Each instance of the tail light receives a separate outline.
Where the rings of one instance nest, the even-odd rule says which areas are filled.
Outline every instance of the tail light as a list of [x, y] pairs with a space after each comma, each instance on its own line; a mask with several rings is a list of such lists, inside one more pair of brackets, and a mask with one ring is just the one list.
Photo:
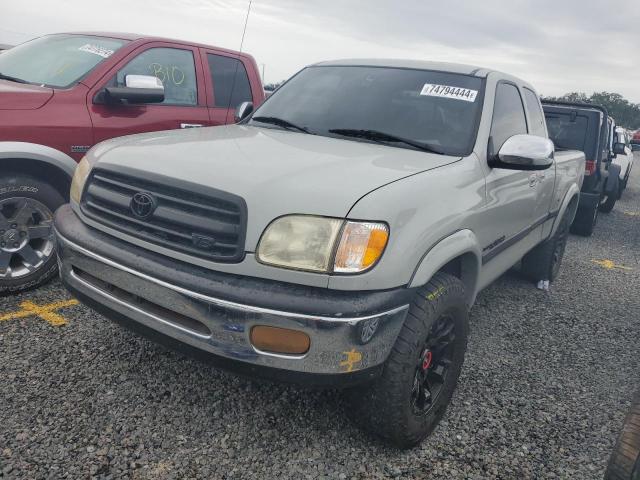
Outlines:
[[594, 160], [587, 160], [585, 163], [585, 175], [591, 175], [595, 173], [596, 171], [597, 166], [597, 162]]

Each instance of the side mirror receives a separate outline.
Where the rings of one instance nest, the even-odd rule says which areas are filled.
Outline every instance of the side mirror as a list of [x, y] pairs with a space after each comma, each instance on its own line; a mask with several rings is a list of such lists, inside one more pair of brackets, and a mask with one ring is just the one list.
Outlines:
[[624, 143], [618, 142], [613, 145], [613, 153], [617, 155], [620, 154], [620, 155], [624, 155], [626, 154], [625, 145]]
[[235, 123], [240, 122], [252, 113], [254, 108], [252, 102], [243, 102], [237, 107], [234, 115], [234, 119]]
[[161, 80], [154, 76], [142, 75], [126, 75], [125, 80], [125, 87], [109, 87], [105, 88], [105, 100], [109, 103], [121, 103], [123, 100], [130, 104], [149, 103], [161, 103], [165, 100], [164, 88]]
[[498, 153], [497, 158], [491, 162], [493, 167], [516, 170], [543, 170], [548, 168], [553, 164], [554, 152], [554, 146], [552, 141], [546, 138], [525, 134], [519, 134], [511, 137], [503, 144]]

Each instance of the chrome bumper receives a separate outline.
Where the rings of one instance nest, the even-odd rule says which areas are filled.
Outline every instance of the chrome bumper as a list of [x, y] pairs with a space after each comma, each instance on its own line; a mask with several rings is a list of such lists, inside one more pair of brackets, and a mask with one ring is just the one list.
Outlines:
[[[309, 315], [263, 308], [224, 300], [206, 295], [157, 279], [94, 253], [72, 242], [56, 232], [61, 278], [68, 287], [132, 321], [136, 322], [191, 346], [219, 356], [253, 365], [314, 374], [338, 374], [354, 372], [377, 366], [385, 361], [400, 331], [409, 306], [405, 305], [386, 311], [349, 318]], [[309, 335], [311, 342], [308, 352], [300, 356], [277, 354], [260, 351], [251, 344], [249, 335], [253, 325], [267, 325], [303, 331]]]

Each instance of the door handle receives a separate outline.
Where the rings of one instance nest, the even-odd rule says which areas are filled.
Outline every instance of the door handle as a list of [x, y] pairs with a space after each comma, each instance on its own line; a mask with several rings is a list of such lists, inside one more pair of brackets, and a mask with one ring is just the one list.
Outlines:
[[184, 123], [181, 123], [179, 127], [183, 129], [188, 128], [194, 128], [203, 127], [203, 124]]

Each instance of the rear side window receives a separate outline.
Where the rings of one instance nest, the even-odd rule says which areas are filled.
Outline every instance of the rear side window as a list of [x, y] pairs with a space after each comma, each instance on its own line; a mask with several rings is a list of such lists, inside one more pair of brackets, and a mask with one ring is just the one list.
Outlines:
[[170, 48], [151, 48], [138, 55], [116, 74], [115, 86], [125, 86], [125, 77], [130, 74], [155, 76], [162, 81], [165, 92], [165, 99], [162, 105], [197, 105], [197, 87], [196, 74], [193, 53], [189, 50]]
[[563, 150], [577, 150], [584, 151], [585, 147], [586, 137], [588, 129], [588, 121], [586, 117], [579, 115], [574, 117], [570, 115], [559, 115], [547, 114], [546, 118], [547, 126], [549, 134], [549, 138], [554, 142], [556, 149]]
[[514, 85], [506, 83], [500, 83], [497, 87], [491, 128], [492, 150], [492, 154], [496, 154], [507, 139], [518, 134], [527, 134], [527, 128], [526, 119], [522, 100], [519, 91]]
[[526, 88], [523, 89], [525, 102], [528, 110], [530, 123], [529, 128], [529, 132], [530, 134], [546, 138], [545, 123], [544, 116], [537, 95], [532, 91]]
[[252, 102], [251, 88], [246, 69], [242, 62], [237, 59], [220, 55], [212, 54], [207, 54], [210, 73], [212, 80], [214, 92], [214, 106], [218, 107], [234, 109], [244, 101]]

